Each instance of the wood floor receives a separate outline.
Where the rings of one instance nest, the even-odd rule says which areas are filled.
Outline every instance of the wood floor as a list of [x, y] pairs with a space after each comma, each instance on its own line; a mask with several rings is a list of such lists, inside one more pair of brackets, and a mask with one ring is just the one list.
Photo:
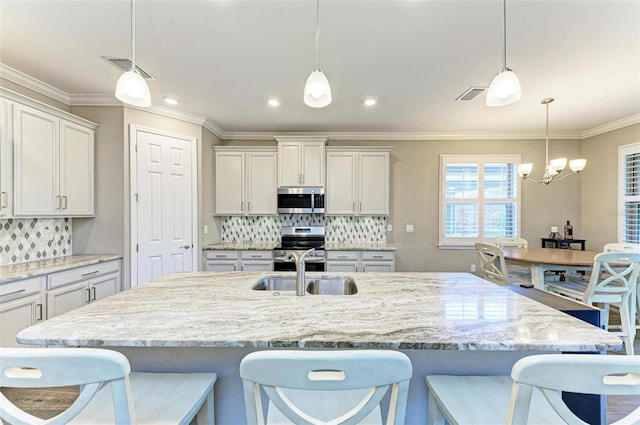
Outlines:
[[[6, 397], [21, 408], [38, 417], [45, 419], [51, 418], [62, 411], [74, 401], [78, 393], [78, 386], [73, 387], [63, 387], [51, 389], [34, 390], [32, 389], [28, 390], [12, 389], [6, 388], [1, 390]], [[615, 422], [640, 406], [640, 396], [609, 396], [607, 399], [607, 423]], [[640, 335], [636, 337], [634, 348], [640, 360]], [[613, 353], [610, 355], [623, 355], [624, 353], [617, 354]]]

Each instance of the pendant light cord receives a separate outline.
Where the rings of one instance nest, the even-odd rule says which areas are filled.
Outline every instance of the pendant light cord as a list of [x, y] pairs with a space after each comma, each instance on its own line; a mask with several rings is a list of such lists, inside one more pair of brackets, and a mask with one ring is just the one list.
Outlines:
[[507, 71], [507, 26], [506, 19], [507, 21], [506, 14], [506, 0], [503, 0], [503, 52], [502, 50], [503, 56], [503, 71]]
[[319, 0], [316, 1], [317, 4], [316, 11], [316, 36], [315, 40], [316, 46], [316, 70], [319, 70], [319, 19], [320, 21], [319, 14]]
[[131, 0], [131, 48], [132, 60], [131, 71], [136, 72], [135, 57], [135, 11], [134, 0]]

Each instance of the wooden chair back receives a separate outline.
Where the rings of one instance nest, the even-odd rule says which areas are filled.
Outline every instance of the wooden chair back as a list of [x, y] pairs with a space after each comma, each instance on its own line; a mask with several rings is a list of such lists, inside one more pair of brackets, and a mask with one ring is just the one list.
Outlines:
[[[251, 353], [242, 360], [240, 367], [240, 375], [243, 381], [246, 412], [248, 424], [279, 423], [312, 424], [328, 423], [349, 425], [359, 423], [365, 419], [381, 424], [380, 404], [386, 394], [390, 392], [386, 424], [404, 424], [409, 381], [412, 374], [411, 362], [403, 353], [385, 350], [308, 351], [296, 350], [270, 350]], [[266, 414], [263, 410], [262, 392], [269, 398], [269, 405]]]

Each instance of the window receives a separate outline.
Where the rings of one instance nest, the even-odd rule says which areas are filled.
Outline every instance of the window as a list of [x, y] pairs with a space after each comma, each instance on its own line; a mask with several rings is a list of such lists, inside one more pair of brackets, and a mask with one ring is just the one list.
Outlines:
[[640, 243], [640, 143], [630, 145], [620, 146], [618, 158], [619, 160], [618, 173], [619, 181], [618, 185], [619, 201], [618, 238], [619, 242], [634, 243]]
[[477, 242], [493, 242], [497, 237], [517, 237], [520, 233], [520, 200], [519, 196], [517, 166], [520, 161], [520, 155], [463, 156], [455, 155], [440, 155], [440, 229], [439, 246], [444, 247], [468, 247]]

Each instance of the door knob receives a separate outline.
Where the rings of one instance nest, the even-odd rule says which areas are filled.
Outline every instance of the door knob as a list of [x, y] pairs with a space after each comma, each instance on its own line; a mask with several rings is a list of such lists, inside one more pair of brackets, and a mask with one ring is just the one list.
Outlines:
[[181, 248], [188, 249], [192, 246], [191, 245], [187, 245], [189, 244], [185, 245]]

